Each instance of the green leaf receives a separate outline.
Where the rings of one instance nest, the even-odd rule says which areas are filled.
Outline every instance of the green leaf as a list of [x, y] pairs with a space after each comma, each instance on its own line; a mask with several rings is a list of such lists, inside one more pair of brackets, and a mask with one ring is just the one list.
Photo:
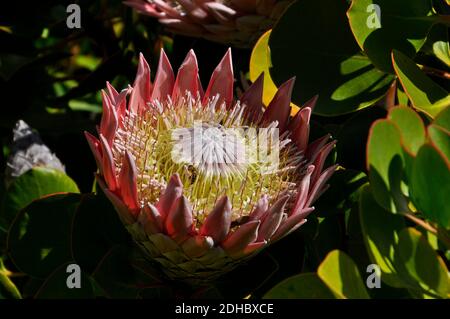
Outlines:
[[406, 107], [395, 107], [390, 110], [388, 117], [391, 121], [395, 123], [399, 129], [401, 134], [401, 143], [407, 150], [411, 155], [415, 156], [422, 145], [425, 141], [425, 127], [422, 120], [418, 114], [410, 108]]
[[5, 268], [2, 257], [1, 259], [0, 257], [0, 299], [20, 299], [22, 298], [20, 293], [18, 289], [8, 276], [9, 271]]
[[323, 281], [339, 298], [362, 299], [368, 299], [369, 297], [362, 278], [356, 265], [352, 259], [345, 253], [339, 250], [334, 250], [327, 255], [327, 256], [318, 268], [318, 275]]
[[446, 107], [448, 108], [443, 109], [436, 117], [433, 123], [434, 124], [442, 127], [448, 131], [450, 131], [450, 107]]
[[44, 279], [59, 266], [71, 260], [70, 239], [72, 218], [77, 206], [82, 196], [78, 194], [58, 194], [34, 202], [22, 210], [20, 212], [12, 224], [8, 236], [8, 249], [12, 260], [17, 267], [23, 272], [31, 276]]
[[446, 160], [450, 160], [450, 132], [439, 126], [435, 125], [431, 125], [427, 127], [428, 135], [433, 145], [434, 146], [448, 159]]
[[438, 223], [445, 228], [450, 228], [450, 207], [449, 203], [450, 185], [450, 161], [436, 148], [426, 143], [419, 151], [413, 166], [412, 176], [410, 184], [410, 194], [415, 207], [420, 211], [428, 218]]
[[405, 228], [399, 234], [398, 244], [395, 250], [395, 258], [399, 273], [404, 280], [410, 282], [411, 285], [424, 290], [429, 294], [446, 298], [450, 290], [450, 284], [448, 276], [448, 271], [443, 260], [432, 248], [423, 234], [414, 228]]
[[111, 204], [100, 191], [97, 195], [91, 194], [84, 196], [75, 214], [72, 226], [72, 238], [71, 243], [73, 256], [76, 262], [85, 272], [90, 273], [96, 268], [98, 264], [107, 252], [114, 246], [120, 244], [125, 244], [130, 242], [130, 236], [121, 222], [114, 208]]
[[68, 104], [69, 108], [73, 111], [85, 111], [95, 113], [101, 113], [102, 111], [102, 107], [97, 104], [90, 103], [82, 100], [78, 100], [74, 99], [68, 102]]
[[361, 190], [360, 209], [360, 221], [364, 240], [369, 256], [373, 263], [379, 265], [380, 269], [382, 273], [381, 280], [391, 286], [400, 288], [404, 286], [399, 278], [394, 265], [394, 249], [398, 242], [398, 233], [406, 226], [403, 218], [398, 215], [394, 215], [387, 211], [376, 202], [368, 184]]
[[72, 179], [62, 172], [57, 170], [41, 167], [35, 167], [14, 180], [8, 189], [2, 205], [0, 224], [7, 228], [20, 210], [28, 205], [34, 200], [41, 198], [44, 196], [57, 193], [79, 193], [79, 190], [76, 184]]
[[426, 113], [432, 117], [436, 116], [448, 103], [445, 102], [448, 97], [448, 92], [430, 79], [428, 76], [426, 76], [414, 62], [401, 52], [394, 50], [392, 54], [392, 58], [395, 71], [405, 91], [412, 103], [414, 107]]
[[272, 30], [269, 41], [273, 66], [270, 71], [275, 84], [279, 85], [295, 75], [296, 83], [293, 93], [294, 104], [301, 105], [318, 93], [319, 97], [314, 113], [329, 116], [353, 112], [371, 105], [385, 95], [393, 81], [393, 76], [380, 71], [374, 67], [369, 59], [362, 54], [351, 32], [345, 15], [348, 7], [345, 1], [324, 0], [298, 1], [291, 5]]
[[437, 58], [450, 67], [450, 46], [448, 41], [438, 41], [433, 44], [433, 51]]
[[[134, 265], [133, 260], [136, 252], [129, 246], [118, 245], [114, 247], [105, 255], [92, 275], [95, 283], [105, 296], [111, 298], [120, 298], [135, 299], [139, 294], [142, 289], [161, 285], [161, 281], [141, 268]], [[150, 266], [146, 258], [147, 266]]]
[[421, 118], [415, 111], [408, 107], [393, 107], [388, 114], [388, 119], [392, 121], [398, 128], [401, 134], [401, 143], [403, 151], [403, 157], [406, 176], [405, 177], [406, 181], [410, 179], [412, 172], [413, 161], [419, 149], [425, 141], [426, 134], [425, 131], [425, 127]]
[[401, 190], [401, 184], [403, 172], [403, 152], [401, 146], [401, 136], [398, 127], [389, 120], [379, 120], [372, 125], [369, 135], [367, 147], [367, 164], [369, 172], [369, 179], [372, 186], [374, 196], [378, 203], [388, 211], [396, 212], [405, 210], [406, 202]]
[[317, 275], [313, 273], [304, 273], [286, 279], [275, 286], [264, 295], [263, 299], [335, 299], [335, 297], [331, 290], [327, 287]]
[[57, 269], [47, 278], [34, 297], [37, 299], [83, 299], [94, 298], [93, 288], [92, 287], [89, 276], [81, 270], [80, 273], [80, 287], [69, 288], [67, 284], [68, 277], [74, 272], [67, 272], [67, 267], [70, 263], [61, 266]]
[[405, 54], [410, 57], [414, 57], [424, 44], [428, 33], [431, 28], [438, 20], [437, 16], [432, 16], [432, 6], [430, 0], [398, 0], [394, 1], [390, 0], [353, 0], [350, 8], [348, 11], [348, 17], [351, 29], [360, 47], [367, 55], [374, 65], [381, 70], [387, 72], [393, 72], [390, 56], [392, 50], [397, 50]]
[[402, 88], [398, 88], [397, 91], [398, 104], [401, 105], [405, 106], [408, 105], [409, 101], [409, 99], [405, 92], [404, 92]]

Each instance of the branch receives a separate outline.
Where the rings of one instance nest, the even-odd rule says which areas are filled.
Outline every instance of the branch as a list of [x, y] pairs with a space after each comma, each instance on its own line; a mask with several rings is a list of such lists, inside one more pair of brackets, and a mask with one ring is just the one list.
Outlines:
[[450, 73], [442, 70], [426, 66], [422, 65], [419, 64], [418, 66], [426, 73], [433, 76], [439, 77], [445, 79], [450, 80]]
[[408, 212], [401, 213], [401, 214], [426, 230], [434, 234], [444, 243], [447, 248], [450, 248], [450, 238], [446, 231], [439, 228], [436, 228], [427, 222], [417, 217], [413, 214]]

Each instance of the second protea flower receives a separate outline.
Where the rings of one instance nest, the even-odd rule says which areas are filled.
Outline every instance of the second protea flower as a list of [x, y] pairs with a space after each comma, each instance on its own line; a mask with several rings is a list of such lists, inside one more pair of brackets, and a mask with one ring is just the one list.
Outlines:
[[275, 22], [279, 19], [286, 8], [294, 0], [171, 0], [128, 0], [123, 2], [134, 8], [139, 12], [156, 18], [172, 32], [179, 34], [196, 37], [201, 37], [213, 41], [240, 47], [249, 47], [258, 39], [260, 35], [272, 27]]
[[313, 210], [312, 203], [326, 190], [326, 182], [335, 170], [335, 165], [323, 170], [325, 160], [335, 144], [327, 135], [309, 144], [309, 122], [314, 100], [303, 107], [295, 117], [290, 117], [290, 100], [294, 79], [283, 84], [267, 108], [262, 104], [263, 75], [236, 101], [233, 95], [233, 71], [230, 50], [215, 69], [205, 92], [199, 80], [197, 58], [191, 50], [175, 76], [166, 55], [162, 51], [154, 82], [150, 81], [150, 68], [141, 54], [135, 84], [119, 93], [108, 82], [107, 91], [103, 91], [103, 115], [98, 129], [100, 138], [85, 133], [99, 167], [98, 182], [117, 210], [121, 219], [135, 241], [152, 261], [171, 279], [192, 282], [212, 280], [230, 270], [265, 247], [301, 226]]

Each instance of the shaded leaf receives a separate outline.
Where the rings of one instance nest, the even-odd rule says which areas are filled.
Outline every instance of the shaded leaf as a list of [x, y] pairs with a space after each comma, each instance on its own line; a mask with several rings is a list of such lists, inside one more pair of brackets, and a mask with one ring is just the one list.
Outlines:
[[81, 195], [75, 194], [61, 194], [48, 197], [34, 202], [22, 210], [20, 212], [12, 224], [8, 236], [8, 249], [12, 260], [17, 267], [23, 272], [31, 276], [44, 279], [59, 266], [71, 260], [70, 244], [71, 226], [73, 215], [81, 199]]
[[448, 108], [443, 109], [436, 117], [433, 123], [434, 124], [442, 127], [448, 131], [450, 131], [450, 107], [446, 107]]
[[291, 277], [279, 283], [263, 296], [264, 299], [335, 299], [334, 295], [331, 291], [315, 273], [306, 273]]
[[2, 257], [1, 259], [0, 257], [0, 299], [22, 299], [21, 294], [16, 286], [11, 280], [8, 276], [9, 271], [5, 268]]
[[398, 269], [402, 279], [408, 282], [413, 286], [420, 287], [428, 293], [436, 294], [446, 299], [450, 287], [450, 283], [447, 272], [448, 272], [444, 262], [436, 253], [430, 245], [424, 235], [414, 228], [405, 228], [399, 233], [398, 244], [395, 250], [395, 258]]
[[114, 208], [100, 191], [97, 195], [91, 194], [84, 196], [75, 214], [72, 226], [71, 246], [74, 259], [82, 268], [85, 272], [90, 273], [96, 268], [98, 264], [108, 251], [114, 246], [120, 244], [125, 244], [130, 242], [130, 236], [121, 222]]
[[41, 167], [35, 167], [17, 178], [9, 187], [3, 202], [1, 214], [0, 223], [6, 227], [10, 224], [20, 209], [24, 208], [34, 200], [50, 194], [67, 192], [74, 193], [79, 193], [79, 190], [76, 184], [72, 179], [62, 172], [57, 170]]
[[[345, 15], [348, 7], [345, 1], [323, 0], [314, 1], [299, 1], [291, 5], [273, 29], [269, 41], [273, 66], [270, 70], [272, 78], [277, 86], [292, 76], [296, 76], [296, 83], [293, 93], [294, 104], [301, 105], [314, 96], [319, 95], [315, 113], [328, 116], [352, 112], [371, 105], [382, 97], [387, 92], [393, 81], [393, 76], [377, 70], [368, 58], [362, 55], [350, 29]], [[295, 34], [295, 41], [291, 36]]]
[[435, 125], [431, 125], [427, 127], [428, 135], [433, 145], [434, 146], [448, 159], [450, 159], [450, 132], [439, 126]]
[[424, 214], [428, 218], [438, 223], [445, 228], [450, 228], [450, 206], [448, 206], [450, 190], [450, 162], [448, 158], [445, 158], [444, 154], [431, 145], [425, 144], [418, 152], [413, 168], [410, 186], [410, 191], [411, 197], [416, 208]]
[[130, 247], [118, 245], [112, 248], [103, 258], [91, 276], [95, 281], [98, 287], [106, 297], [113, 298], [119, 298], [134, 299], [138, 297], [142, 289], [151, 287], [162, 284], [152, 276], [149, 276], [139, 268], [134, 267], [131, 262], [133, 258], [133, 251]]
[[427, 0], [417, 0], [413, 1], [407, 0], [353, 0], [348, 13], [349, 22], [353, 33], [360, 47], [367, 55], [376, 67], [386, 72], [393, 72], [390, 56], [392, 50], [397, 50], [412, 58], [425, 43], [427, 35], [433, 24], [438, 21], [437, 16], [432, 15], [432, 8], [431, 1]]
[[369, 178], [372, 188], [374, 196], [378, 203], [388, 211], [396, 212], [399, 210], [403, 210], [406, 204], [405, 199], [400, 187], [401, 186], [403, 166], [403, 154], [401, 146], [401, 136], [397, 126], [388, 120], [379, 120], [372, 125], [369, 136], [367, 147], [367, 165], [369, 172]]
[[398, 242], [398, 234], [402, 229], [406, 227], [404, 220], [401, 216], [394, 215], [387, 211], [376, 202], [371, 192], [371, 186], [367, 185], [361, 190], [360, 209], [360, 219], [364, 242], [372, 262], [379, 266], [382, 273], [381, 280], [394, 287], [403, 287], [402, 283], [399, 279], [394, 264], [394, 256], [393, 252]]
[[93, 290], [91, 285], [89, 276], [85, 272], [81, 270], [80, 275], [80, 287], [69, 288], [67, 284], [68, 277], [71, 275], [71, 272], [67, 272], [67, 267], [70, 263], [61, 266], [52, 273], [45, 281], [38, 291], [35, 296], [36, 299], [81, 299], [94, 298]]

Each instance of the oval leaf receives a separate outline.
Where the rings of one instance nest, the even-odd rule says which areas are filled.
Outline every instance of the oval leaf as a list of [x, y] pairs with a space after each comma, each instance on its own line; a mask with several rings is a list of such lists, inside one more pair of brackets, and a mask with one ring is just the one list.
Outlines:
[[399, 234], [398, 245], [395, 250], [396, 264], [400, 274], [405, 281], [409, 281], [411, 285], [422, 289], [433, 296], [436, 295], [446, 298], [450, 288], [449, 284], [448, 271], [443, 261], [432, 248], [424, 235], [414, 228], [405, 228]]
[[365, 244], [370, 258], [373, 263], [379, 265], [380, 269], [382, 273], [381, 280], [394, 287], [402, 287], [404, 286], [399, 278], [394, 266], [394, 259], [393, 250], [398, 242], [398, 234], [402, 229], [406, 227], [404, 220], [401, 216], [394, 215], [387, 211], [376, 202], [371, 192], [371, 186], [367, 185], [361, 190], [360, 207], [360, 217], [361, 227]]
[[32, 201], [40, 198], [46, 195], [65, 192], [70, 193], [79, 193], [79, 190], [75, 182], [68, 176], [62, 172], [57, 170], [41, 167], [35, 167], [17, 178], [10, 186], [7, 191], [2, 207], [0, 222], [7, 228], [16, 215], [19, 210], [29, 205]]
[[390, 54], [393, 49], [399, 50], [410, 57], [413, 57], [425, 43], [428, 32], [437, 20], [436, 16], [431, 16], [432, 10], [431, 0], [416, 0], [412, 1], [408, 0], [353, 0], [350, 8], [348, 12], [348, 18], [353, 33], [360, 47], [367, 55], [376, 67], [386, 72], [393, 72], [390, 58]]
[[77, 206], [82, 196], [78, 194], [61, 194], [45, 198], [34, 202], [22, 210], [20, 212], [12, 224], [8, 236], [8, 249], [10, 252], [10, 256], [16, 266], [23, 272], [31, 276], [44, 279], [59, 266], [71, 260], [70, 239], [72, 218]]
[[414, 62], [401, 52], [394, 50], [392, 54], [392, 58], [395, 71], [405, 91], [412, 103], [414, 107], [426, 113], [432, 117], [436, 116], [441, 111], [448, 105], [447, 100], [448, 96], [448, 92], [430, 79], [428, 76], [426, 76]]
[[443, 109], [436, 117], [433, 123], [433, 124], [438, 125], [442, 127], [448, 131], [450, 131], [450, 107], [446, 107], [448, 108]]
[[318, 275], [329, 288], [340, 298], [363, 299], [370, 299], [358, 269], [355, 263], [348, 255], [341, 251], [337, 250], [334, 250], [329, 253], [321, 264], [318, 269]]
[[390, 110], [388, 117], [391, 121], [395, 123], [399, 129], [401, 134], [401, 143], [407, 150], [411, 155], [415, 156], [420, 147], [422, 146], [425, 141], [425, 127], [422, 120], [418, 114], [410, 108], [406, 107], [395, 107]]
[[296, 76], [295, 88], [293, 92], [293, 100], [295, 104], [301, 105], [318, 93], [319, 97], [314, 113], [329, 116], [352, 112], [371, 105], [385, 95], [392, 83], [393, 76], [380, 71], [374, 67], [369, 59], [361, 54], [358, 46], [350, 30], [346, 16], [347, 5], [346, 1], [322, 0], [314, 1], [298, 1], [291, 5], [273, 29], [269, 41], [273, 66], [270, 70], [272, 78], [278, 86], [291, 77]]
[[406, 205], [406, 201], [400, 187], [402, 179], [403, 165], [403, 152], [401, 146], [401, 136], [398, 127], [389, 120], [379, 120], [372, 125], [369, 135], [367, 147], [367, 167], [369, 171], [369, 179], [372, 186], [373, 193], [375, 198], [380, 205], [389, 211], [395, 212], [403, 210]]
[[450, 132], [439, 126], [435, 125], [431, 125], [427, 127], [428, 135], [433, 145], [434, 146], [448, 159], [450, 159]]
[[[79, 273], [67, 267], [71, 264], [69, 263], [59, 267], [48, 277], [40, 288], [35, 296], [36, 299], [83, 299], [94, 298], [93, 289], [89, 278], [87, 274], [80, 270]], [[79, 279], [80, 287], [69, 287], [68, 282], [73, 285], [72, 279], [68, 276], [76, 276], [79, 274], [80, 278]]]
[[431, 145], [425, 144], [419, 151], [413, 165], [413, 168], [410, 189], [411, 197], [416, 208], [420, 211], [428, 218], [438, 223], [445, 228], [450, 228], [450, 207], [449, 203], [450, 185], [450, 163], [449, 159], [445, 158], [444, 154]]
[[288, 278], [278, 284], [264, 295], [263, 299], [336, 299], [332, 292], [315, 273], [305, 273]]
[[121, 222], [114, 208], [100, 191], [97, 195], [91, 194], [84, 196], [75, 214], [72, 226], [71, 235], [71, 245], [73, 256], [77, 264], [81, 266], [85, 272], [90, 273], [95, 269], [100, 261], [109, 250], [114, 246], [118, 244], [125, 244], [130, 242], [130, 236]]

